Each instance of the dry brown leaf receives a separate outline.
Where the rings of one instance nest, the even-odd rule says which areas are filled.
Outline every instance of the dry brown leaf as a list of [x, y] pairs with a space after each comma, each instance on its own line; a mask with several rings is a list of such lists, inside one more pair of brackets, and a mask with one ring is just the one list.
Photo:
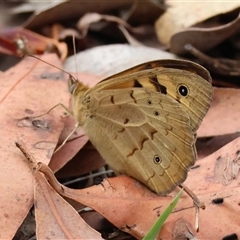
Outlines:
[[48, 183], [44, 177], [37, 171], [34, 175], [35, 179], [34, 192], [34, 201], [36, 221], [36, 233], [37, 239], [102, 239], [101, 234], [92, 228], [82, 219], [74, 208], [70, 205], [60, 196], [52, 188]]
[[198, 131], [198, 136], [201, 137], [215, 136], [234, 133], [239, 132], [240, 126], [240, 104], [239, 106], [240, 91], [239, 89], [225, 88], [214, 88], [214, 95], [213, 100], [211, 106]]
[[[238, 185], [239, 171], [239, 153], [240, 137], [215, 153], [204, 159], [197, 162], [196, 166], [189, 172], [189, 176], [185, 184], [197, 194], [200, 199], [205, 202], [206, 208], [204, 211], [200, 211], [200, 231], [198, 234], [194, 229], [194, 210], [192, 201], [185, 193], [181, 198], [176, 208], [167, 220], [162, 229], [158, 239], [170, 239], [173, 233], [175, 238], [182, 233], [187, 238], [189, 232], [195, 237], [199, 239], [222, 239], [227, 236], [232, 235], [240, 236], [239, 223], [239, 214], [240, 214], [238, 197], [240, 190]], [[121, 176], [105, 180], [102, 184], [81, 190], [70, 189], [59, 185], [51, 180], [51, 184], [63, 195], [76, 200], [94, 209], [100, 213], [121, 230], [125, 231], [138, 238], [142, 238], [144, 236], [158, 216], [169, 203], [176, 193], [176, 189], [166, 197], [159, 197], [134, 179], [124, 176]], [[42, 171], [47, 172], [46, 167], [42, 166]], [[187, 229], [183, 230], [183, 224]], [[179, 223], [179, 219], [184, 220]]]
[[[117, 1], [113, 1], [109, 0], [103, 1], [98, 1], [96, 5], [91, 1], [85, 1], [83, 5], [82, 2], [72, 0], [68, 1], [53, 3], [52, 2], [48, 5], [44, 4], [41, 2], [37, 3], [35, 0], [33, 3], [28, 4], [33, 8], [30, 10], [35, 12], [30, 19], [23, 25], [28, 28], [35, 28], [44, 25], [49, 25], [56, 22], [62, 22], [71, 19], [80, 17], [84, 14], [90, 12], [108, 13], [112, 11], [117, 11], [115, 10], [130, 8], [135, 0]], [[58, 14], [63, 13], [65, 14]]]
[[54, 154], [50, 161], [49, 166], [54, 172], [56, 172], [68, 163], [77, 153], [80, 149], [82, 149], [87, 142], [88, 141], [88, 137], [85, 135], [81, 136], [83, 137], [78, 137], [77, 139], [66, 142], [61, 149]]
[[133, 2], [134, 3], [129, 11], [124, 11], [122, 15], [123, 19], [132, 24], [137, 24], [135, 25], [144, 24], [150, 24], [154, 23], [157, 18], [166, 10], [166, 6], [164, 2], [165, 1], [144, 0], [146, 1], [138, 0]]
[[[64, 125], [64, 120], [61, 116], [63, 115], [63, 109], [57, 108], [48, 115], [44, 116], [39, 119], [23, 119], [23, 117], [37, 115], [45, 112], [52, 106], [60, 102], [67, 104], [69, 97], [66, 84], [62, 76], [62, 73], [48, 65], [35, 59], [27, 57], [22, 60], [19, 64], [5, 72], [1, 77], [0, 99], [1, 123], [0, 133], [1, 137], [1, 149], [0, 154], [1, 163], [0, 186], [3, 193], [0, 199], [0, 204], [2, 216], [0, 219], [1, 239], [11, 239], [27, 214], [32, 205], [33, 199], [33, 191], [32, 174], [23, 162], [23, 158], [20, 152], [15, 146], [16, 141], [23, 140], [31, 151], [36, 157], [37, 161], [48, 163], [58, 140], [61, 131]], [[48, 62], [54, 62], [54, 64], [60, 67], [60, 63], [55, 55], [45, 55], [42, 59]]]
[[[170, 6], [164, 14], [157, 20], [156, 25], [156, 31], [160, 42], [169, 47], [170, 47], [170, 42], [172, 37], [177, 33], [194, 25], [202, 22], [212, 17], [232, 11], [235, 9], [239, 8], [240, 4], [238, 1], [225, 2], [219, 1], [215, 1], [210, 3], [209, 1], [196, 1], [184, 2], [184, 4], [180, 1], [176, 1], [174, 2], [172, 1], [168, 3]], [[193, 45], [199, 49], [199, 47], [193, 44]]]

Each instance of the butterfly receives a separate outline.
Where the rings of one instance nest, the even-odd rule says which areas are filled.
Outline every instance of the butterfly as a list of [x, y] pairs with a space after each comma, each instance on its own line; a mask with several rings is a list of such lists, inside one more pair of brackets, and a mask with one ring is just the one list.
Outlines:
[[195, 146], [196, 136], [196, 131], [209, 108], [212, 98], [212, 87], [210, 74], [205, 68], [193, 62], [182, 60], [158, 60], [144, 63], [114, 75], [103, 80], [91, 88], [87, 86], [70, 76], [69, 81], [69, 89], [72, 100], [72, 112], [77, 122], [76, 127], [80, 126], [84, 129], [90, 140], [105, 160], [117, 174], [125, 174], [137, 179], [159, 195], [167, 194], [186, 179], [189, 168], [194, 165], [196, 158], [196, 150]]

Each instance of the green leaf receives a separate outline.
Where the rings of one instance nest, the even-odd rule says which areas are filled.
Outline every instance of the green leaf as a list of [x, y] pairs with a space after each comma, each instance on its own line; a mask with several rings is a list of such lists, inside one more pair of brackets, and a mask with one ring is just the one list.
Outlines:
[[143, 240], [147, 240], [151, 239], [152, 240], [156, 238], [164, 223], [175, 207], [179, 200], [183, 191], [183, 189], [182, 188], [179, 192], [171, 202], [168, 206], [162, 213], [158, 218], [154, 224], [151, 228], [149, 232], [147, 233], [143, 239]]

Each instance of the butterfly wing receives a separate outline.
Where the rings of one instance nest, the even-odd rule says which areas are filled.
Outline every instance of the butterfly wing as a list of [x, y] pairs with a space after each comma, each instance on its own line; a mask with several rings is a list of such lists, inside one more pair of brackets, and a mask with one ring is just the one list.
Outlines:
[[84, 112], [86, 119], [83, 126], [90, 140], [110, 166], [117, 172], [129, 175], [137, 179], [149, 187], [158, 194], [166, 194], [186, 179], [188, 168], [194, 164], [196, 158], [195, 145], [195, 138], [193, 133], [189, 124], [189, 117], [181, 106], [175, 100], [168, 96], [146, 88], [129, 88], [125, 89], [93, 91], [85, 96], [89, 101], [84, 101]]
[[112, 76], [100, 82], [93, 88], [90, 91], [105, 89], [117, 89], [135, 87], [146, 88], [160, 92], [169, 96], [182, 105], [184, 109], [190, 117], [190, 125], [194, 133], [199, 127], [202, 120], [209, 108], [212, 98], [212, 91], [211, 78], [208, 71], [201, 66], [192, 62], [181, 60], [159, 60], [141, 64], [139, 65]]

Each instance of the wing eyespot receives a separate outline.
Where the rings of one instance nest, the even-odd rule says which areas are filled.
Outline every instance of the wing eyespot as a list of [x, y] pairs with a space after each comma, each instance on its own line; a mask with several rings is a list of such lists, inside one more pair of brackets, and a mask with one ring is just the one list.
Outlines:
[[155, 116], [159, 116], [160, 115], [158, 111], [156, 110], [155, 109], [154, 114]]
[[148, 105], [152, 105], [152, 101], [149, 99], [148, 98], [147, 103]]
[[189, 95], [189, 90], [187, 86], [182, 84], [181, 83], [178, 87], [178, 92], [181, 96], [186, 97]]
[[156, 164], [160, 164], [161, 163], [161, 159], [159, 155], [155, 155], [153, 159], [154, 163]]

